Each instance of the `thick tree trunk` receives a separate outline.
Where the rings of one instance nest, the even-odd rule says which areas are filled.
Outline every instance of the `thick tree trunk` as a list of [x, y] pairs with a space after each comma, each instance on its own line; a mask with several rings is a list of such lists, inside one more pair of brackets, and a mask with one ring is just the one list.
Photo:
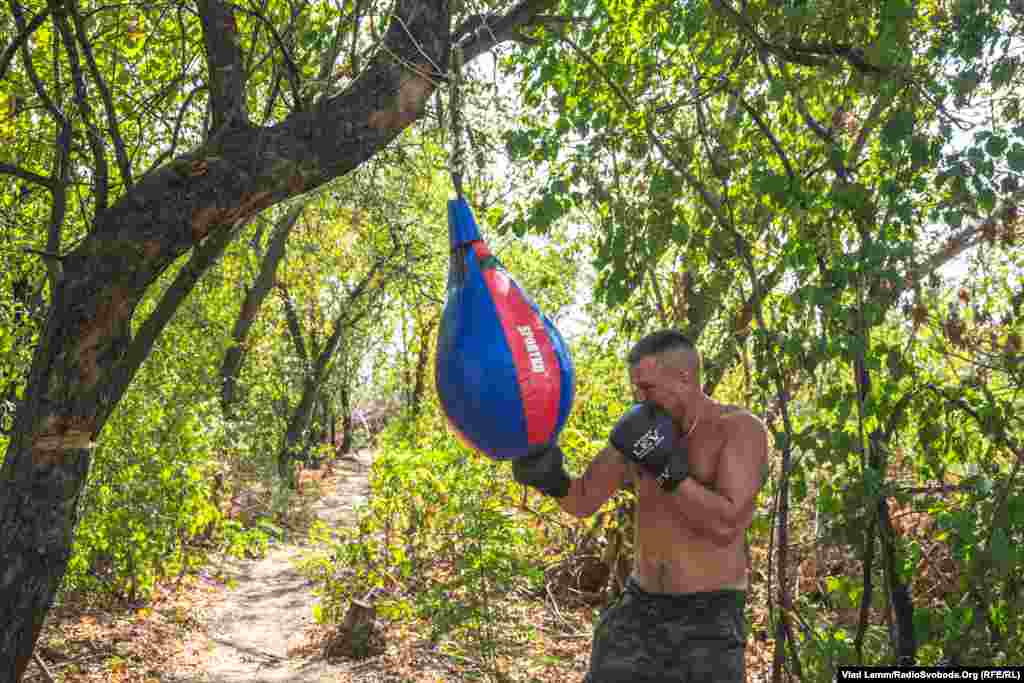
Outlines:
[[322, 463], [322, 455], [320, 450], [324, 444], [329, 443], [328, 418], [327, 403], [324, 391], [321, 389], [318, 393], [314, 403], [313, 416], [314, 420], [308, 432], [307, 445], [302, 459], [312, 468], [319, 469]]
[[884, 563], [884, 571], [889, 599], [893, 612], [893, 622], [891, 638], [896, 660], [896, 665], [902, 667], [913, 666], [916, 661], [916, 639], [913, 620], [913, 602], [910, 588], [900, 577], [896, 535], [891, 523], [887, 499], [881, 495], [878, 504], [879, 527]]
[[[385, 147], [419, 117], [447, 68], [450, 37], [449, 4], [440, 0], [397, 0], [381, 49], [346, 91], [297, 110], [276, 126], [252, 127], [246, 117], [244, 73], [232, 6], [218, 0], [197, 2], [203, 25], [215, 130], [205, 145], [138, 179], [112, 206], [97, 199], [99, 209], [87, 239], [60, 260], [62, 266], [45, 326], [26, 383], [26, 399], [19, 405], [0, 477], [0, 649], [0, 681], [19, 682], [31, 658], [34, 643], [66, 569], [76, 520], [76, 506], [88, 472], [92, 445], [178, 303], [216, 256], [238, 228], [265, 208], [315, 188], [354, 169]], [[551, 4], [549, 0], [525, 0], [502, 16], [488, 18], [488, 31], [470, 35], [463, 42], [467, 62], [505, 39]], [[168, 267], [188, 251], [194, 252], [178, 291], [131, 336], [131, 315], [149, 287]], [[97, 176], [98, 197], [106, 198], [106, 177]]]
[[0, 606], [0, 681], [20, 681], [31, 657], [34, 643], [66, 569], [77, 515], [76, 508], [88, 470], [92, 445], [156, 338], [131, 336], [131, 316], [149, 286], [180, 256], [218, 236], [228, 236], [259, 211], [350, 171], [381, 150], [420, 115], [439, 78], [429, 64], [447, 64], [449, 22], [446, 2], [400, 0], [395, 10], [396, 19], [385, 39], [386, 47], [347, 92], [295, 113], [275, 127], [259, 128], [237, 122], [216, 132], [209, 144], [147, 175], [105, 211], [96, 216], [89, 236], [62, 260], [62, 272], [27, 381], [26, 400], [19, 406], [0, 478]]

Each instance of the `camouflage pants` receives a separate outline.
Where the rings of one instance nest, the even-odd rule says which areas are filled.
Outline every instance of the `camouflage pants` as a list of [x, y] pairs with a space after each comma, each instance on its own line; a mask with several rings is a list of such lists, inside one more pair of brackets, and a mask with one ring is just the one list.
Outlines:
[[595, 630], [589, 671], [583, 683], [691, 683], [716, 681], [742, 683], [745, 679], [744, 653], [746, 637], [744, 592], [731, 590], [686, 594], [654, 594], [643, 591], [631, 576], [619, 598], [603, 613]]

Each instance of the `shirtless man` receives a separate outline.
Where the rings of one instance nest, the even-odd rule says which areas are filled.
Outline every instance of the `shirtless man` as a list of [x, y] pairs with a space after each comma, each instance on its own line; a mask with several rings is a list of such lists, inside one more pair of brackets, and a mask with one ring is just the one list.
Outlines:
[[767, 434], [763, 423], [748, 411], [713, 401], [701, 391], [701, 356], [690, 341], [676, 330], [663, 330], [639, 340], [628, 356], [630, 378], [638, 403], [622, 416], [609, 435], [610, 444], [593, 459], [582, 478], [571, 480], [564, 468], [564, 456], [557, 445], [513, 462], [515, 479], [557, 499], [564, 511], [581, 518], [593, 514], [619, 489], [632, 484], [637, 497], [634, 569], [622, 594], [602, 615], [595, 630], [589, 671], [583, 683], [662, 683], [685, 681], [744, 681], [745, 619], [744, 615], [747, 580], [746, 531], [750, 525], [767, 464]]

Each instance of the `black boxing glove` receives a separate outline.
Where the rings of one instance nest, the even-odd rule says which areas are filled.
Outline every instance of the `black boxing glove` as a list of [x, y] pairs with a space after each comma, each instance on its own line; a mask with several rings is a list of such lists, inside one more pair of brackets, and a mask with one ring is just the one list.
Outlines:
[[512, 464], [514, 479], [521, 484], [532, 487], [544, 494], [556, 498], [565, 497], [569, 491], [571, 480], [564, 467], [564, 454], [557, 444], [547, 445], [533, 449], [525, 456], [514, 460]]
[[673, 491], [689, 475], [688, 456], [685, 445], [677, 444], [677, 434], [673, 420], [668, 413], [652, 402], [634, 404], [619, 420], [609, 435], [609, 442], [628, 459], [640, 465], [653, 475], [662, 490]]

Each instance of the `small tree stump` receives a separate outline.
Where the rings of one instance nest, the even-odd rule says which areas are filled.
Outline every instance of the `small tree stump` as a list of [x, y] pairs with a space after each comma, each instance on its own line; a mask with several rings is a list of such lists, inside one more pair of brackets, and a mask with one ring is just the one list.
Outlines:
[[375, 606], [367, 602], [353, 600], [342, 622], [325, 646], [325, 657], [330, 658], [340, 657], [359, 660], [365, 659], [383, 650], [382, 638], [377, 626]]

